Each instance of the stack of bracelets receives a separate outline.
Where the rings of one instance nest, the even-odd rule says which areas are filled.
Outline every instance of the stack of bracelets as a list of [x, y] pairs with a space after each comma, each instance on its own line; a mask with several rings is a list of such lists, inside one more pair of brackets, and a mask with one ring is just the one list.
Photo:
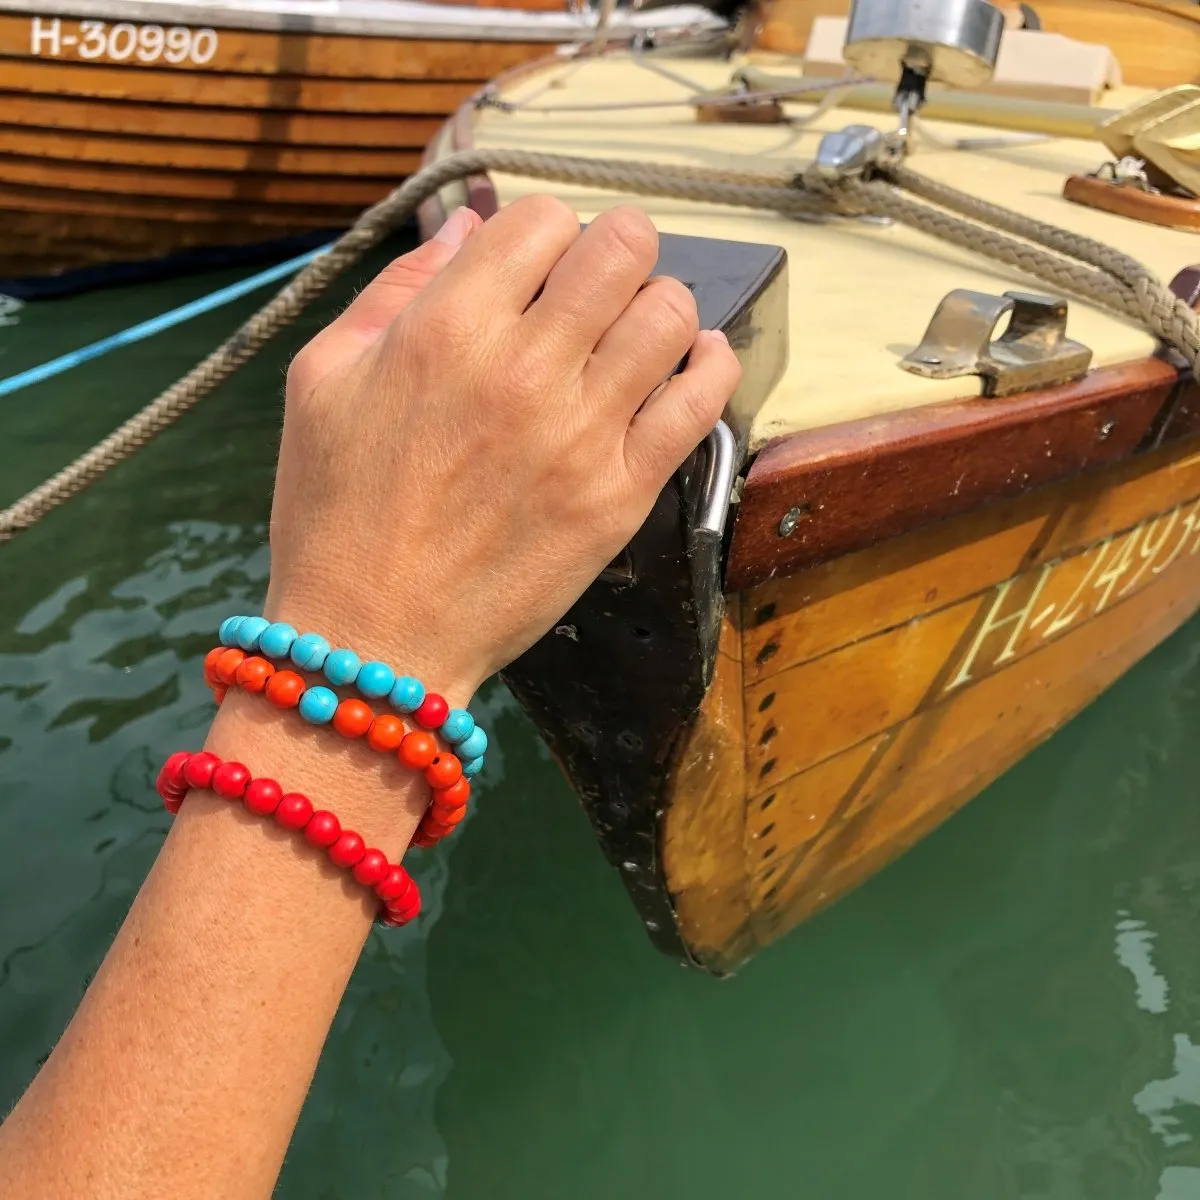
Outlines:
[[[405, 768], [423, 771], [433, 796], [413, 839], [413, 846], [430, 848], [451, 832], [465, 815], [473, 777], [483, 769], [487, 736], [465, 709], [451, 709], [441, 696], [427, 692], [415, 677], [397, 675], [385, 662], [360, 660], [350, 649], [332, 649], [326, 639], [259, 616], [232, 616], [220, 624], [219, 643], [204, 659], [205, 678], [219, 705], [234, 685], [283, 709], [295, 708], [310, 725], [329, 725], [346, 739], [363, 738], [374, 751], [394, 754]], [[359, 833], [343, 829], [334, 813], [317, 809], [303, 793], [285, 793], [275, 779], [253, 778], [243, 763], [225, 762], [208, 752], [172, 754], [159, 773], [156, 787], [170, 813], [177, 813], [189, 789], [209, 789], [222, 798], [241, 800], [248, 812], [272, 817], [282, 827], [296, 831], [376, 895], [381, 902], [380, 922], [397, 927], [413, 920], [421, 909], [417, 885], [403, 866], [389, 863], [382, 851], [367, 847]], [[355, 688], [362, 698], [341, 698], [328, 686], [308, 683], [297, 671], [278, 668], [273, 660], [289, 662], [302, 671], [321, 672], [329, 685]], [[409, 717], [416, 729], [391, 712], [376, 714], [366, 700], [385, 700], [395, 711]]]

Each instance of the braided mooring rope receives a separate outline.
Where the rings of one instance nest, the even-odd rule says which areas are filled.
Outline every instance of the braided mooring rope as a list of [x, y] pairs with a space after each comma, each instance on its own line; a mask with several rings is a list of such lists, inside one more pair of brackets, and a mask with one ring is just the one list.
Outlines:
[[517, 150], [485, 149], [457, 153], [422, 169], [365, 212], [354, 225], [199, 364], [101, 442], [0, 513], [0, 542], [8, 541], [151, 440], [244, 363], [328, 287], [337, 276], [412, 215], [422, 202], [453, 181], [492, 170], [541, 180], [773, 212], [794, 217], [833, 213], [885, 215], [927, 234], [1014, 267], [1039, 280], [1145, 325], [1154, 335], [1179, 351], [1200, 380], [1200, 318], [1142, 264], [1105, 245], [975, 198], [928, 179], [900, 163], [883, 168], [882, 178], [824, 181], [810, 168], [801, 178], [579, 157]]

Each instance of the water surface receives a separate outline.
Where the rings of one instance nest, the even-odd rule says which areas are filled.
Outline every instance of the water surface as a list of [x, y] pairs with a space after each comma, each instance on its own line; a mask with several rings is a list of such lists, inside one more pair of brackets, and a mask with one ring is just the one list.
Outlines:
[[[655, 954], [537, 734], [499, 685], [480, 701], [497, 736], [480, 802], [460, 834], [419, 862], [426, 910], [414, 928], [372, 939], [340, 1013], [278, 1188], [286, 1200], [743, 1200], [1200, 1200], [1200, 624], [1194, 622], [906, 858], [723, 983], [687, 972]], [[346, 287], [145, 451], [0, 553], [0, 1013], [0, 1111], [14, 1101], [61, 1032], [158, 848], [168, 823], [152, 789], [153, 773], [169, 750], [198, 744], [212, 711], [199, 666], [220, 617], [259, 603], [268, 571], [265, 531], [284, 368], [290, 354], [349, 294]], [[0, 504], [6, 503], [87, 447], [186, 370], [255, 307], [255, 298], [0, 401]], [[0, 331], [1, 377], [233, 280], [234, 271], [32, 306]]]

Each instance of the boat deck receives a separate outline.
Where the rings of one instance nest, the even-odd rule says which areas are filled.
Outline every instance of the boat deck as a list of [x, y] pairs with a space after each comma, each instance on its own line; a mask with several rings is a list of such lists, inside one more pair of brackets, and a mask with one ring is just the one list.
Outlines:
[[[899, 369], [897, 361], [917, 344], [941, 297], [953, 289], [1046, 291], [1028, 276], [903, 227], [839, 218], [817, 223], [690, 202], [609, 194], [498, 174], [492, 175], [501, 204], [530, 192], [554, 190], [587, 220], [609, 206], [627, 201], [641, 205], [663, 231], [783, 246], [790, 257], [791, 367], [760, 413], [753, 428], [752, 449], [778, 436], [829, 424], [976, 394], [976, 380], [928, 380]], [[854, 122], [893, 128], [892, 116], [835, 108], [806, 125], [700, 124], [689, 107], [639, 107], [639, 103], [683, 99], [689, 90], [623, 54], [602, 61], [556, 66], [526, 76], [503, 88], [503, 98], [519, 106], [512, 112], [483, 108], [473, 115], [474, 145], [746, 170], [799, 170], [811, 160], [821, 135]], [[966, 151], [918, 141], [912, 165], [937, 180], [1105, 242], [1143, 261], [1166, 280], [1200, 256], [1200, 242], [1193, 234], [1146, 225], [1068, 203], [1060, 195], [1067, 174], [1092, 172], [1109, 154], [1100, 142], [1061, 138], [1019, 143], [1015, 134], [994, 133], [1014, 140], [1011, 145]], [[1154, 352], [1155, 341], [1139, 327], [1072, 298], [1067, 333], [1094, 350], [1094, 368], [1142, 359]], [[725, 87], [739, 63], [671, 58], [665, 65], [707, 91]], [[978, 138], [993, 133], [978, 125], [929, 122], [927, 127], [941, 138]], [[1145, 93], [1121, 88], [1105, 104], [1116, 111]], [[615, 101], [631, 106], [564, 112], [564, 106], [610, 104]], [[788, 115], [802, 118], [814, 112], [811, 105], [789, 105]]]

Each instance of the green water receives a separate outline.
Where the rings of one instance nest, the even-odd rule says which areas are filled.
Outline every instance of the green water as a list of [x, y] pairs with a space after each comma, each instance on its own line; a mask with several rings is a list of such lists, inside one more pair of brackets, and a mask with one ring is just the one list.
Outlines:
[[[653, 952], [575, 803], [531, 727], [499, 686], [483, 697], [497, 739], [481, 801], [461, 833], [419, 866], [427, 909], [416, 928], [372, 940], [341, 1010], [278, 1190], [284, 1198], [504, 1200], [869, 1200], [1200, 1200], [1200, 624], [1193, 622], [1074, 722], [898, 864], [722, 984], [681, 970]], [[268, 575], [265, 528], [286, 358], [348, 294], [345, 290], [135, 459], [0, 553], [0, 1110], [15, 1100], [60, 1033], [154, 855], [168, 825], [150, 783], [167, 751], [197, 743], [212, 712], [199, 667], [220, 616], [256, 605]], [[97, 439], [191, 365], [253, 307], [254, 298], [0, 402], [0, 504], [10, 500]], [[24, 308], [18, 324], [0, 327], [0, 378], [230, 281], [233, 272]]]

